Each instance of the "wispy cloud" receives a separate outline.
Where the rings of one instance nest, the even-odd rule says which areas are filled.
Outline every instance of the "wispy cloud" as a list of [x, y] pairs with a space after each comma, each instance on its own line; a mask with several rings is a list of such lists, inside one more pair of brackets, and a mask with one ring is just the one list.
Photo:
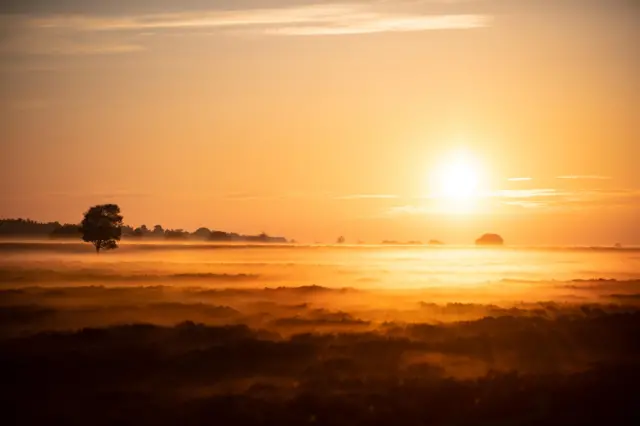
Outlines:
[[[550, 188], [541, 188], [537, 189], [509, 190], [495, 191], [478, 200], [477, 209], [474, 208], [464, 211], [471, 214], [479, 212], [518, 212], [514, 208], [528, 211], [545, 212], [580, 211], [584, 209], [599, 209], [640, 208], [640, 190], [632, 189], [602, 189], [571, 191]], [[437, 199], [430, 199], [419, 203], [392, 207], [384, 211], [386, 216], [449, 214], [455, 211], [445, 205], [441, 205]]]
[[530, 181], [534, 179], [530, 177], [513, 177], [506, 180], [514, 182], [525, 181]]
[[394, 206], [387, 210], [385, 216], [395, 216], [418, 215], [424, 215], [434, 213], [434, 209], [432, 207], [421, 205], [403, 205], [401, 206]]
[[349, 200], [370, 199], [396, 199], [400, 197], [398, 195], [388, 194], [352, 194], [348, 195], [338, 196], [337, 199], [344, 200]]
[[446, 30], [471, 29], [490, 26], [491, 16], [471, 13], [450, 14], [423, 8], [407, 7], [411, 2], [385, 2], [321, 3], [283, 7], [228, 10], [217, 9], [163, 13], [140, 13], [127, 16], [93, 15], [77, 13], [26, 15], [0, 15], [0, 22], [7, 35], [0, 43], [0, 52], [43, 54], [72, 54], [76, 55], [128, 53], [145, 49], [138, 41], [130, 42], [129, 37], [143, 33], [150, 35], [169, 34], [178, 30], [196, 34], [230, 30], [269, 35], [294, 36], [317, 36]]
[[516, 206], [524, 208], [533, 208], [544, 207], [545, 205], [544, 203], [531, 201], [505, 201], [503, 204], [510, 206]]
[[579, 180], [609, 180], [613, 178], [608, 176], [592, 175], [565, 175], [561, 176], [557, 176], [556, 179]]
[[5, 43], [0, 45], [0, 53], [43, 55], [59, 55], [76, 56], [99, 55], [111, 55], [138, 52], [146, 50], [143, 46], [129, 43], [98, 43], [94, 44], [87, 42], [62, 41], [58, 42], [51, 40], [46, 44], [35, 42], [28, 42], [23, 44]]
[[636, 208], [640, 207], [640, 190], [628, 189], [598, 189], [571, 191], [566, 190], [542, 189], [537, 190], [501, 191], [497, 194], [497, 199], [506, 205], [517, 206], [528, 208], [543, 208], [550, 209], [554, 211], [563, 210], [570, 210], [578, 208], [607, 208], [632, 207]]
[[38, 18], [33, 18], [28, 22], [32, 27], [42, 29], [61, 29], [81, 31], [114, 31], [174, 29], [200, 29], [250, 27], [271, 34], [294, 35], [324, 35], [384, 32], [479, 28], [489, 25], [491, 18], [485, 15], [473, 14], [428, 14], [413, 12], [395, 12], [377, 7], [377, 3], [356, 3], [334, 4], [329, 3], [279, 8], [212, 11], [141, 15], [130, 17], [108, 17], [77, 15], [61, 15]]
[[546, 196], [556, 196], [563, 195], [564, 193], [552, 188], [537, 188], [533, 189], [502, 190], [492, 192], [488, 194], [490, 197], [501, 198], [528, 198]]
[[106, 36], [89, 32], [83, 32], [68, 28], [46, 28], [35, 25], [38, 19], [26, 16], [0, 16], [0, 25], [3, 29], [3, 35], [0, 39], [0, 54], [55, 55], [109, 55], [136, 52], [146, 49], [141, 45], [133, 42], [121, 34], [114, 34]]
[[448, 15], [426, 16], [381, 16], [373, 15], [356, 17], [352, 20], [341, 20], [318, 25], [287, 26], [276, 28], [266, 28], [265, 33], [280, 35], [303, 36], [341, 35], [368, 34], [390, 32], [410, 32], [435, 30], [471, 29], [489, 26], [490, 18], [483, 15]]

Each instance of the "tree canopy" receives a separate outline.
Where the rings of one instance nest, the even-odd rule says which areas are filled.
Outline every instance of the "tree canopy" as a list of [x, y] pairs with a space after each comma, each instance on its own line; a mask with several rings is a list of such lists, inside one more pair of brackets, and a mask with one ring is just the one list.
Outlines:
[[102, 250], [116, 249], [122, 233], [123, 218], [120, 214], [120, 207], [114, 204], [106, 204], [92, 207], [84, 214], [84, 218], [81, 224], [80, 229], [84, 242], [90, 242], [95, 246], [97, 254]]

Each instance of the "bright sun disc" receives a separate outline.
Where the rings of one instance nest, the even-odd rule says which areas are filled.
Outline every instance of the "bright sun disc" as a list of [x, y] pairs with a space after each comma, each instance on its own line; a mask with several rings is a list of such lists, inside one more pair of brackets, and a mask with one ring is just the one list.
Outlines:
[[439, 198], [445, 198], [457, 200], [467, 200], [478, 196], [480, 187], [480, 171], [477, 162], [465, 152], [458, 152], [434, 170], [431, 179], [431, 190], [433, 195]]

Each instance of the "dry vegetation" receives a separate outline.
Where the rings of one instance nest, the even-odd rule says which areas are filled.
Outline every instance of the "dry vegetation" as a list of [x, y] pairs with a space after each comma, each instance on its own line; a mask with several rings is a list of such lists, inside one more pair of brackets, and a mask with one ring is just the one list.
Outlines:
[[[632, 279], [574, 279], [563, 281], [508, 279], [478, 286], [439, 286], [392, 289], [362, 278], [392, 279], [392, 263], [366, 264], [366, 273], [343, 262], [329, 265], [322, 257], [294, 255], [290, 263], [246, 259], [256, 253], [238, 254], [242, 261], [210, 262], [173, 254], [172, 263], [153, 261], [153, 257], [137, 257], [126, 254], [89, 260], [69, 254], [11, 252], [0, 265], [0, 386], [7, 424], [235, 424], [315, 424], [338, 425], [375, 424], [421, 425], [540, 424], [635, 424], [640, 396], [634, 389], [640, 378], [640, 281]], [[323, 278], [335, 285], [310, 284]], [[169, 256], [164, 251], [152, 256]]]

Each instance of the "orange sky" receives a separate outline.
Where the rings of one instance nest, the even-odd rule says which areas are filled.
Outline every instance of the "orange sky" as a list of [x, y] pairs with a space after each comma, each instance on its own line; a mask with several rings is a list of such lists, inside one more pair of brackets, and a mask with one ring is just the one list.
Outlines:
[[[640, 54], [640, 4], [633, 0], [463, 0], [322, 2], [283, 0], [203, 1], [132, 0], [126, 3], [71, 0], [48, 2], [26, 0], [2, 2], [0, 12], [3, 35], [0, 39], [1, 216], [77, 222], [88, 205], [107, 201], [120, 203], [127, 223], [192, 229], [201, 226], [240, 232], [267, 232], [307, 241], [331, 241], [344, 234], [350, 242], [436, 238], [455, 243], [468, 243], [484, 231], [499, 232], [515, 244], [640, 244]], [[483, 190], [470, 211], [451, 212], [430, 195], [429, 176], [458, 148], [470, 153], [483, 170]]]

